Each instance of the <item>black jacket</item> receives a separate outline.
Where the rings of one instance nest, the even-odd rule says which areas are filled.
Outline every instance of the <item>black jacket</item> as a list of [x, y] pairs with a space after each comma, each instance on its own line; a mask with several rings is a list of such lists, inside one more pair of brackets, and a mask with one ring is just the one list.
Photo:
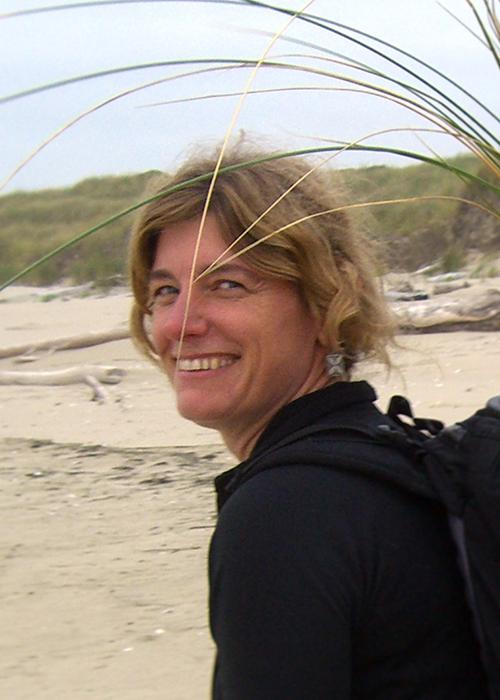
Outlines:
[[[266, 469], [266, 456], [275, 444], [292, 433], [312, 424], [326, 424], [341, 412], [346, 421], [373, 421], [375, 393], [367, 383], [340, 383], [301, 398], [279, 411], [261, 436], [249, 460], [216, 479], [220, 513], [210, 552], [210, 605], [212, 633], [218, 649], [213, 698], [217, 700], [486, 700], [486, 692], [454, 550], [441, 506], [431, 500], [399, 489], [397, 485], [351, 470], [338, 470], [325, 465], [315, 455], [331, 454], [332, 467], [335, 461], [335, 437], [324, 434], [309, 439], [310, 460]], [[383, 462], [383, 449], [373, 460]]]

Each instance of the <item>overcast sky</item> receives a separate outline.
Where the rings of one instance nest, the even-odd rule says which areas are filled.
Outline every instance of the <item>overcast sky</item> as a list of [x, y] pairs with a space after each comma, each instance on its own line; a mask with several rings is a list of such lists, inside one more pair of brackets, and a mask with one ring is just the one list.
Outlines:
[[[278, 32], [288, 19], [282, 14], [242, 4], [164, 0], [133, 2], [19, 16], [4, 16], [10, 12], [64, 3], [60, 0], [1, 0], [0, 11], [0, 97], [36, 86], [99, 70], [144, 63], [187, 59], [260, 58], [271, 39], [261, 32]], [[238, 99], [230, 97], [177, 104], [150, 105], [186, 97], [243, 90], [250, 72], [241, 68], [170, 80], [118, 99], [80, 121], [47, 147], [14, 178], [4, 191], [69, 185], [87, 176], [172, 168], [193, 143], [218, 141], [225, 135]], [[495, 66], [489, 53], [471, 33], [445, 11], [447, 7], [473, 29], [477, 27], [465, 0], [380, 0], [315, 0], [307, 11], [368, 32], [419, 56], [459, 82], [498, 112], [500, 91]], [[313, 146], [318, 138], [352, 141], [384, 128], [424, 126], [415, 115], [377, 98], [330, 89], [348, 85], [323, 76], [311, 77], [304, 72], [262, 68], [252, 88], [269, 90], [277, 87], [310, 88], [247, 97], [235, 128], [266, 136], [268, 142], [284, 148]], [[0, 104], [0, 180], [4, 180], [25, 157], [60, 127], [100, 102], [123, 91], [193, 70], [193, 66], [166, 66], [100, 78]], [[340, 37], [295, 19], [284, 36], [318, 44], [325, 48], [404, 78], [390, 64]], [[268, 58], [313, 66], [324, 71], [348, 72], [346, 68], [333, 63], [331, 55], [282, 40], [273, 45]], [[423, 143], [412, 136], [401, 134], [372, 138], [366, 143], [404, 146], [425, 152], [428, 147], [446, 156], [459, 150], [456, 142], [422, 134]], [[361, 163], [387, 162], [387, 157], [343, 155], [336, 161], [339, 168]], [[305, 2], [275, 0], [275, 5], [299, 9]], [[439, 86], [442, 82], [413, 64], [417, 73]], [[282, 55], [313, 53], [321, 58], [282, 58]], [[471, 109], [484, 121], [479, 107]], [[464, 97], [457, 95], [457, 100], [469, 107]]]

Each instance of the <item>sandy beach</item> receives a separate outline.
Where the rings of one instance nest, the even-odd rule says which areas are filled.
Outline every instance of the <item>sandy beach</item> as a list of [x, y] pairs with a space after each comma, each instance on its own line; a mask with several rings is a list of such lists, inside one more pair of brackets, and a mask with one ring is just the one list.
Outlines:
[[[1, 509], [5, 519], [0, 538], [2, 565], [0, 588], [3, 612], [0, 639], [0, 695], [15, 700], [84, 700], [193, 700], [208, 698], [213, 650], [207, 624], [206, 552], [215, 517], [212, 478], [234, 463], [217, 434], [193, 425], [177, 416], [173, 396], [164, 377], [136, 351], [129, 339], [78, 349], [28, 355], [29, 362], [20, 363], [16, 357], [0, 359], [0, 370], [59, 370], [84, 364], [110, 365], [126, 372], [120, 384], [106, 386], [107, 401], [92, 401], [92, 389], [84, 383], [61, 386], [0, 386]], [[378, 391], [382, 408], [393, 392], [409, 395], [417, 413], [451, 422], [471, 413], [500, 389], [500, 332], [461, 331], [401, 336], [393, 358], [399, 369], [390, 375], [373, 366], [360, 367], [359, 376], [370, 380]], [[51, 298], [47, 291], [16, 287], [2, 293], [0, 349], [126, 326], [130, 296], [125, 292], [81, 298]]]

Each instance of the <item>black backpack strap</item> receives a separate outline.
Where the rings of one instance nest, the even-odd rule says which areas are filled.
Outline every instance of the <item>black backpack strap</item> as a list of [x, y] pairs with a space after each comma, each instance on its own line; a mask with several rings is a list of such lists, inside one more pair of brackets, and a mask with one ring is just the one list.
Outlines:
[[[419, 443], [412, 444], [408, 436], [396, 427], [388, 425], [382, 414], [377, 414], [377, 420], [360, 420], [356, 422], [354, 417], [349, 416], [347, 421], [340, 423], [333, 422], [313, 425], [291, 433], [268, 449], [261, 452], [236, 468], [232, 476], [222, 486], [226, 494], [220, 501], [220, 505], [243, 483], [261, 471], [282, 466], [290, 466], [296, 464], [327, 467], [348, 471], [379, 479], [400, 487], [405, 491], [436, 500], [436, 497], [425, 475], [418, 467], [414, 458]], [[313, 440], [322, 436], [327, 436], [332, 439], [328, 441]]]
[[[430, 436], [434, 436], [440, 433], [445, 425], [440, 421], [435, 419], [419, 418], [415, 417], [408, 399], [400, 395], [395, 395], [390, 398], [387, 414], [391, 419], [413, 438], [417, 437], [416, 429], [420, 434], [423, 430]], [[401, 415], [411, 420], [410, 424], [401, 419]], [[424, 439], [421, 434], [418, 439]]]
[[[373, 439], [375, 431], [350, 424], [338, 425], [316, 424], [291, 433], [268, 449], [261, 452], [236, 468], [235, 475], [225, 486], [225, 491], [232, 492], [239, 485], [255, 474], [266, 469], [290, 463], [296, 462], [302, 454], [302, 449], [289, 449], [312, 437], [327, 434], [335, 434], [337, 440], [343, 437], [357, 435], [369, 439]], [[309, 457], [314, 456], [309, 452]]]

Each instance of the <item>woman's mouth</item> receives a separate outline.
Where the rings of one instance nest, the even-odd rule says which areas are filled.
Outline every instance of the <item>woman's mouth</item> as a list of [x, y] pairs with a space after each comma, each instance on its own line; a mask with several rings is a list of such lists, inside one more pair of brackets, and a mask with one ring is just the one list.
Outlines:
[[223, 356], [214, 356], [210, 357], [188, 358], [181, 358], [177, 360], [177, 364], [176, 366], [178, 371], [193, 372], [211, 370], [216, 370], [232, 364], [238, 359], [237, 357]]

